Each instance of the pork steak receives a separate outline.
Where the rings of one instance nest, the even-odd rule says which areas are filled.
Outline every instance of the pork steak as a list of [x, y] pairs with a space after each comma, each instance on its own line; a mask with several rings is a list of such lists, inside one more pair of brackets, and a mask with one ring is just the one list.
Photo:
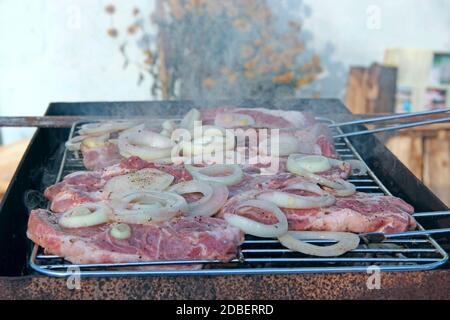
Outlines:
[[[287, 217], [290, 231], [321, 231], [352, 232], [356, 233], [377, 232], [391, 233], [402, 232], [413, 229], [417, 226], [412, 214], [414, 210], [409, 204], [398, 198], [391, 196], [385, 196], [373, 195], [365, 193], [356, 193], [355, 195], [343, 198], [337, 198], [336, 203], [330, 207], [310, 209], [293, 209], [281, 208]], [[276, 223], [276, 219], [274, 215], [263, 210], [249, 207], [236, 211], [237, 207], [244, 201], [256, 198], [261, 191], [252, 190], [229, 199], [222, 209], [218, 214], [218, 217], [222, 217], [224, 213], [232, 213], [241, 215], [264, 223], [271, 224]], [[308, 194], [303, 193], [303, 195], [312, 195]]]
[[58, 217], [47, 210], [39, 209], [31, 212], [28, 224], [27, 237], [45, 249], [46, 252], [58, 255], [73, 263], [115, 263], [170, 260], [213, 260], [228, 261], [236, 257], [237, 248], [243, 241], [243, 233], [220, 219], [205, 217], [196, 217], [192, 218], [184, 217], [159, 224], [141, 225], [130, 225], [133, 234], [129, 239], [119, 240], [110, 236], [109, 225], [105, 224], [93, 227], [70, 229], [64, 229], [58, 223]]

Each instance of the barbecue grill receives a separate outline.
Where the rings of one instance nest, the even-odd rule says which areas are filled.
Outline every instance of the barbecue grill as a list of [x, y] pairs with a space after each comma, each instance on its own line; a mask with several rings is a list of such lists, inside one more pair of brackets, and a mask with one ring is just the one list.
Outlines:
[[[78, 123], [70, 128], [42, 128], [37, 131], [22, 161], [4, 198], [0, 211], [0, 275], [12, 277], [46, 275], [60, 277], [69, 276], [73, 272], [68, 267], [79, 267], [82, 276], [101, 277], [109, 276], [225, 275], [296, 273], [365, 272], [370, 265], [377, 265], [382, 271], [400, 271], [427, 270], [439, 267], [448, 269], [449, 238], [444, 235], [433, 235], [405, 236], [386, 239], [382, 245], [372, 244], [363, 244], [357, 249], [339, 258], [321, 258], [307, 256], [284, 249], [277, 241], [247, 237], [241, 248], [239, 257], [227, 264], [216, 261], [175, 261], [121, 264], [73, 265], [56, 256], [48, 255], [26, 238], [28, 212], [37, 207], [45, 207], [45, 201], [42, 196], [43, 189], [70, 172], [83, 169], [80, 159], [64, 150], [64, 142], [75, 133]], [[356, 185], [358, 191], [398, 196], [414, 206], [417, 212], [445, 211], [449, 209], [428, 189], [372, 135], [335, 138], [336, 149], [343, 159], [359, 159], [364, 161], [370, 169], [367, 176], [351, 176], [349, 181]], [[233, 105], [244, 107], [255, 107], [267, 105], [257, 101], [195, 102], [185, 101], [171, 102], [122, 102], [100, 103], [52, 103], [45, 115], [72, 116], [82, 115], [97, 116], [150, 117], [154, 119], [179, 118], [193, 107], [201, 108], [206, 106]], [[271, 107], [288, 110], [313, 111], [319, 120], [331, 123], [350, 118], [350, 113], [338, 100], [292, 100], [271, 102]], [[450, 226], [450, 218], [434, 216], [418, 218], [419, 230], [445, 228]], [[204, 264], [201, 270], [190, 269], [176, 270], [166, 267], [189, 263]], [[366, 129], [360, 125], [333, 129], [335, 135]], [[138, 270], [136, 266], [150, 266], [157, 265], [159, 270]]]

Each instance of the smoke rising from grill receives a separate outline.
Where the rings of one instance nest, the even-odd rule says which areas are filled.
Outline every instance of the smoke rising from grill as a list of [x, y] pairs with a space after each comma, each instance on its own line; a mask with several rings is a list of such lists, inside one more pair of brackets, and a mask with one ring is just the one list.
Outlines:
[[[152, 20], [147, 19], [147, 13], [136, 8], [133, 12], [134, 20], [125, 32], [128, 36], [120, 46], [120, 50], [124, 57], [124, 67], [138, 67], [138, 83], [149, 77], [152, 81], [151, 96], [166, 99], [213, 100], [222, 99], [261, 99], [267, 101], [283, 98], [295, 97], [300, 89], [314, 82], [322, 70], [319, 56], [307, 49], [307, 43], [312, 36], [302, 30], [302, 21], [310, 15], [310, 9], [301, 1], [290, 1], [257, 0], [241, 1], [234, 0], [220, 1], [155, 0], [155, 10], [151, 14]], [[108, 14], [115, 14], [109, 6]]]
[[46, 208], [48, 200], [43, 195], [45, 188], [55, 183], [57, 179], [59, 170], [65, 149], [64, 143], [61, 143], [56, 149], [46, 162], [41, 165], [43, 166], [29, 172], [30, 179], [34, 184], [39, 185], [38, 189], [30, 189], [25, 191], [23, 197], [23, 202], [25, 206], [29, 211], [39, 208]]

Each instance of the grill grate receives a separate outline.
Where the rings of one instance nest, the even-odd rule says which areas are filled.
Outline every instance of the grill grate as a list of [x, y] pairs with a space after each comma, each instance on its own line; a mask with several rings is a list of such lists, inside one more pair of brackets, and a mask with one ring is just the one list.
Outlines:
[[[428, 270], [436, 268], [448, 261], [448, 254], [429, 236], [386, 240], [378, 244], [360, 244], [358, 248], [339, 257], [324, 258], [308, 256], [285, 248], [276, 240], [263, 239], [247, 235], [244, 242], [240, 248], [239, 257], [227, 263], [207, 260], [177, 261], [163, 261], [105, 264], [72, 264], [58, 256], [45, 254], [41, 247], [34, 245], [30, 259], [30, 267], [38, 272], [49, 276], [64, 277], [72, 275], [76, 272], [83, 276], [158, 276], [181, 275], [222, 275], [253, 274], [343, 272], [366, 272], [370, 266], [377, 266], [380, 271], [399, 271]], [[358, 191], [380, 195], [391, 194], [370, 169], [366, 176], [351, 176], [348, 181], [354, 184]], [[84, 169], [80, 156], [66, 151], [62, 161], [57, 181], [66, 175]], [[337, 151], [343, 160], [354, 159], [364, 161], [347, 138], [337, 138], [334, 142]], [[320, 244], [333, 244], [328, 240], [310, 240], [309, 243]], [[333, 128], [333, 134], [343, 134], [339, 128]], [[71, 132], [70, 137], [74, 135], [78, 126], [74, 125]], [[319, 118], [323, 122], [332, 123], [329, 119]], [[423, 231], [423, 227], [418, 224], [419, 229]]]

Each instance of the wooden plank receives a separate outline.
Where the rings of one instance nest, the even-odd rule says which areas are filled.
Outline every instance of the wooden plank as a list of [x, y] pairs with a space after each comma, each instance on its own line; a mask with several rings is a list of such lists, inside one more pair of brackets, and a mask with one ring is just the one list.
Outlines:
[[393, 67], [390, 67], [378, 64], [372, 64], [369, 70], [369, 76], [373, 84], [374, 81], [375, 85], [372, 91], [373, 97], [371, 108], [369, 111], [374, 113], [379, 112], [392, 112], [395, 110], [396, 94], [397, 86], [396, 88], [397, 78], [397, 68]]
[[396, 155], [399, 160], [405, 164], [418, 179], [423, 180], [423, 138], [419, 135], [413, 135], [399, 135], [392, 137], [386, 142], [386, 146]]
[[443, 202], [450, 206], [450, 136], [445, 131], [441, 131], [436, 138], [424, 138], [424, 181]]
[[30, 141], [31, 140], [22, 140], [15, 143], [2, 146], [0, 146], [0, 196], [2, 196], [6, 191], [18, 165]]
[[347, 87], [346, 104], [351, 112], [356, 114], [361, 113], [367, 113], [365, 109], [366, 109], [367, 86], [366, 85], [366, 69], [361, 67], [351, 67], [348, 78]]
[[346, 105], [355, 114], [379, 113], [386, 112], [393, 112], [395, 108], [396, 87], [397, 77], [397, 69], [394, 67], [389, 67], [374, 63], [369, 68], [359, 67], [351, 67], [348, 78], [347, 86]]

